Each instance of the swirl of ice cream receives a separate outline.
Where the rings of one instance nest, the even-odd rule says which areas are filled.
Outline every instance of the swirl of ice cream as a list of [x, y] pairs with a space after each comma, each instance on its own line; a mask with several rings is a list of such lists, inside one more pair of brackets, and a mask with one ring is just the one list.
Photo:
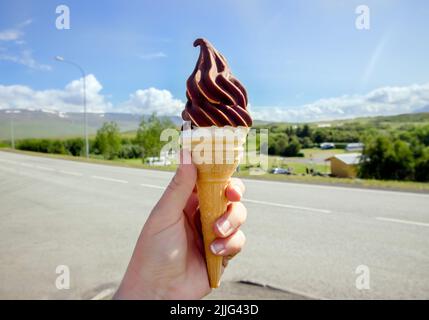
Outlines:
[[218, 126], [218, 127], [229, 126], [237, 127], [239, 126], [250, 127], [252, 124], [252, 119], [247, 109], [247, 92], [243, 86], [232, 74], [225, 58], [205, 39], [198, 39], [193, 43], [194, 47], [200, 46], [200, 54], [194, 70], [187, 81], [187, 88], [186, 95], [188, 100], [182, 115], [183, 120], [191, 122], [193, 126], [201, 127]]

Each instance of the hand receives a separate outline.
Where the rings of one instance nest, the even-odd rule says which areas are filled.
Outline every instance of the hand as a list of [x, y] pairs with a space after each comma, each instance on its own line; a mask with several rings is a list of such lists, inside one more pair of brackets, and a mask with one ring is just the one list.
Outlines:
[[[140, 235], [126, 273], [118, 290], [114, 297], [116, 299], [199, 299], [211, 292], [209, 284], [204, 254], [204, 250], [195, 184], [197, 176], [196, 167], [192, 164], [181, 164], [172, 180], [159, 201], [153, 209]], [[247, 214], [246, 209], [240, 201], [244, 190], [244, 185], [240, 180], [233, 178], [226, 189], [226, 196], [230, 203], [225, 214], [218, 219], [214, 227], [215, 232], [219, 237], [210, 245], [213, 252], [224, 257], [224, 268], [230, 258], [239, 253], [245, 242], [245, 236], [239, 228], [244, 222]]]

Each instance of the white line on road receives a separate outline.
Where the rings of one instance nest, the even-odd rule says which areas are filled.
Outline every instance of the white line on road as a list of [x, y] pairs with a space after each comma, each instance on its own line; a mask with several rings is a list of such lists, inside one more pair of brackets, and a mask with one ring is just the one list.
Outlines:
[[247, 184], [248, 182], [258, 184], [271, 184], [283, 186], [285, 187], [292, 186], [304, 188], [318, 189], [327, 190], [335, 190], [347, 192], [358, 192], [378, 194], [382, 194], [388, 196], [400, 195], [401, 196], [412, 196], [428, 198], [429, 194], [428, 193], [406, 192], [397, 191], [391, 190], [379, 190], [367, 188], [366, 190], [364, 186], [356, 186], [358, 187], [350, 186], [339, 186], [321, 185], [306, 183], [298, 183], [286, 181], [277, 181], [265, 180], [249, 179], [243, 178]]
[[[277, 203], [263, 201], [247, 199], [241, 199], [245, 202], [267, 205], [286, 208], [293, 209], [303, 210], [324, 213], [331, 213], [331, 211], [329, 210], [314, 208], [305, 207], [299, 206], [289, 205]], [[149, 184], [139, 184], [144, 187], [160, 189], [164, 190], [166, 188], [161, 186]]]
[[377, 220], [384, 221], [399, 223], [406, 224], [416, 225], [420, 226], [429, 227], [429, 223], [418, 222], [414, 221], [405, 220], [397, 219], [388, 218], [380, 217], [376, 217]]
[[36, 167], [36, 168], [47, 171], [55, 171], [55, 169], [49, 167], [37, 166]]
[[20, 163], [21, 166], [34, 168], [34, 165], [26, 163]]
[[92, 176], [90, 177], [96, 179], [101, 180], [113, 182], [121, 183], [125, 184], [129, 182], [125, 180], [123, 180], [110, 178], [106, 177], [98, 176]]
[[315, 208], [305, 207], [299, 206], [289, 205], [278, 203], [269, 202], [256, 200], [246, 199], [241, 199], [245, 202], [274, 206], [279, 207], [294, 209], [309, 211], [311, 211], [323, 213], [331, 213], [331, 211], [329, 210]]
[[76, 176], [83, 176], [83, 174], [75, 172], [66, 171], [60, 170], [59, 172], [64, 174]]
[[149, 184], [140, 184], [140, 186], [151, 188], [160, 189], [164, 190], [166, 188], [161, 186]]
[[17, 164], [18, 162], [8, 160], [4, 159], [0, 159], [0, 161], [13, 164]]

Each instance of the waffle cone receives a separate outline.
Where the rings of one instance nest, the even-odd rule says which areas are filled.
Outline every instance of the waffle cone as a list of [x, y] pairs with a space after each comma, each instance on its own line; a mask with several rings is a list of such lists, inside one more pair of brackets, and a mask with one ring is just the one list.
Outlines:
[[215, 221], [226, 212], [228, 201], [225, 195], [225, 190], [231, 178], [239, 163], [246, 137], [247, 129], [240, 128], [244, 134], [236, 136], [233, 143], [224, 140], [217, 137], [210, 142], [211, 148], [206, 149], [204, 157], [206, 161], [195, 161], [195, 153], [198, 149], [199, 155], [201, 156], [201, 141], [198, 140], [200, 147], [196, 147], [197, 143], [193, 140], [191, 145], [192, 151], [192, 159], [197, 169], [197, 189], [198, 193], [200, 214], [204, 241], [205, 253], [209, 282], [211, 288], [219, 288], [222, 271], [223, 256], [214, 255], [210, 249], [211, 244], [217, 237], [214, 231]]

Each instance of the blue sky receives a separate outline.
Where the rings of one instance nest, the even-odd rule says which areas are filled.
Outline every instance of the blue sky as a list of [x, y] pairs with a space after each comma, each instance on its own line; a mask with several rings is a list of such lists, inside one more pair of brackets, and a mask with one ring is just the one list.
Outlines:
[[[191, 46], [196, 37], [206, 37], [225, 55], [236, 77], [241, 80], [248, 90], [252, 110], [257, 117], [302, 121], [377, 114], [386, 114], [413, 111], [429, 106], [429, 64], [427, 60], [429, 49], [429, 1], [386, 0], [364, 1], [370, 10], [370, 30], [358, 30], [355, 26], [355, 9], [363, 1], [311, 0], [271, 1], [241, 0], [209, 1], [200, 0], [120, 1], [14, 1], [0, 1], [0, 108], [19, 107], [23, 91], [11, 88], [16, 85], [30, 89], [34, 96], [54, 91], [57, 104], [66, 90], [72, 103], [65, 103], [65, 109], [73, 108], [73, 102], [79, 93], [79, 72], [70, 66], [54, 61], [53, 56], [60, 55], [77, 62], [91, 75], [93, 106], [100, 104], [99, 110], [141, 112], [145, 113], [160, 108], [168, 114], [169, 107], [161, 104], [173, 104], [172, 112], [177, 113], [185, 100], [185, 82], [195, 64], [199, 50]], [[56, 6], [65, 3], [70, 9], [71, 30], [56, 30]], [[35, 100], [36, 107], [43, 102]], [[11, 31], [17, 32], [13, 39]]]

